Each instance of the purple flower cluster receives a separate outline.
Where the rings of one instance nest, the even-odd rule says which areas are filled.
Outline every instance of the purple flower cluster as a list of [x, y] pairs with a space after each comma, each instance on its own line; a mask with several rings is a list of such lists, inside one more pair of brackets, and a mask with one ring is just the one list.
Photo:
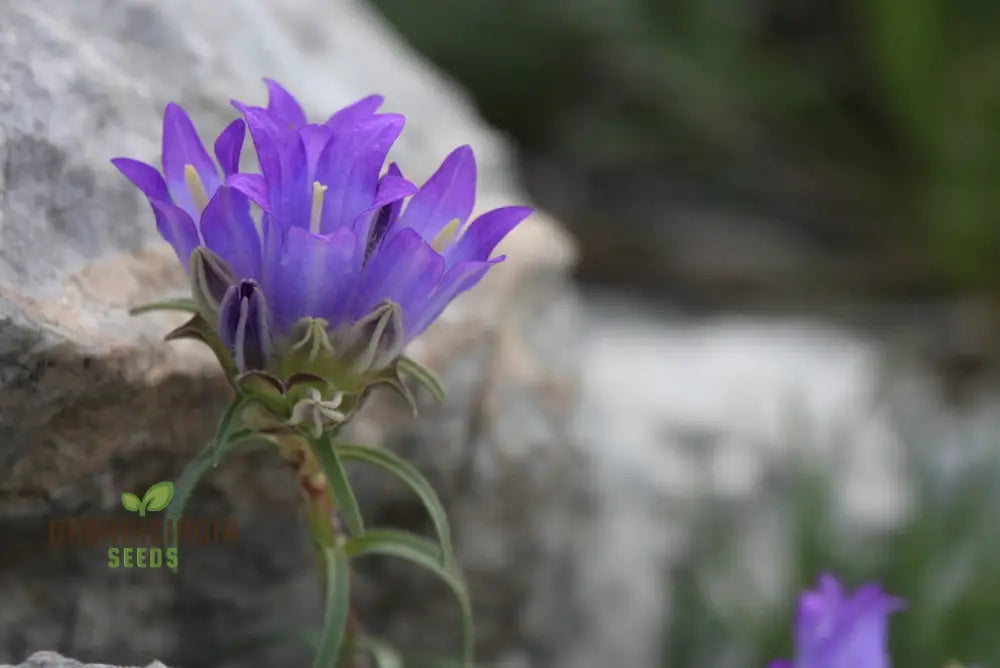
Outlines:
[[795, 634], [796, 656], [795, 661], [776, 661], [769, 668], [888, 668], [892, 665], [886, 648], [888, 616], [905, 608], [902, 600], [888, 595], [878, 584], [869, 584], [848, 595], [834, 576], [825, 574], [820, 577], [816, 588], [803, 593], [799, 598]]
[[[360, 327], [370, 334], [392, 328], [393, 349], [380, 352], [377, 362], [383, 365], [409, 341], [426, 329], [456, 296], [474, 286], [501, 257], [490, 258], [497, 244], [533, 210], [515, 205], [489, 211], [470, 222], [475, 200], [476, 168], [473, 152], [467, 145], [453, 151], [421, 188], [408, 181], [395, 163], [382, 170], [389, 151], [404, 127], [404, 116], [377, 112], [384, 99], [372, 95], [338, 111], [323, 123], [309, 123], [298, 101], [277, 83], [265, 79], [270, 94], [267, 108], [233, 102], [244, 118], [229, 123], [214, 142], [214, 160], [205, 149], [187, 113], [175, 103], [166, 107], [163, 124], [162, 173], [152, 166], [129, 158], [116, 158], [111, 162], [146, 195], [153, 209], [158, 230], [190, 272], [202, 310], [230, 350], [239, 371], [266, 368], [269, 358], [291, 339], [295, 325], [307, 317], [319, 321], [335, 342], [340, 332], [349, 345]], [[260, 173], [240, 173], [239, 164], [247, 127], [257, 154]], [[256, 221], [250, 202], [261, 208]]]

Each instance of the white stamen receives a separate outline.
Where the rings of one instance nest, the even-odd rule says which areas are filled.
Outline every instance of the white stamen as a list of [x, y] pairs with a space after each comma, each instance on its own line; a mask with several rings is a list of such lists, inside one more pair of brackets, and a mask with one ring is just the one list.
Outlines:
[[313, 193], [312, 204], [309, 228], [313, 234], [319, 234], [321, 221], [324, 195], [329, 186], [320, 184], [319, 182], [314, 182], [313, 187]]
[[199, 211], [204, 210], [209, 200], [203, 183], [194, 166], [190, 164], [186, 164], [184, 170], [185, 182]]

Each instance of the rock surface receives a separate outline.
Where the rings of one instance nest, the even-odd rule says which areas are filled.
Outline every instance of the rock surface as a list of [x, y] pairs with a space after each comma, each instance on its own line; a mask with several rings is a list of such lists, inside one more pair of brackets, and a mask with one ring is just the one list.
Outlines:
[[[95, 664], [91, 663], [83, 664], [78, 661], [64, 657], [57, 653], [44, 651], [33, 654], [24, 662], [16, 666], [6, 665], [0, 667], [1, 668], [117, 668], [106, 664]], [[144, 668], [168, 668], [158, 661], [154, 661]]]
[[[122, 491], [140, 492], [155, 481], [173, 479], [205, 443], [228, 398], [209, 356], [197, 346], [160, 340], [180, 319], [169, 314], [128, 317], [129, 306], [185, 292], [183, 275], [170, 250], [157, 236], [147, 204], [107, 161], [118, 154], [157, 161], [162, 108], [170, 99], [183, 103], [205, 134], [213, 136], [233, 114], [227, 100], [265, 101], [262, 75], [281, 80], [316, 116], [377, 90], [387, 96], [386, 110], [405, 112], [409, 123], [393, 155], [418, 182], [455, 146], [469, 142], [480, 160], [479, 208], [524, 201], [504, 139], [481, 124], [465, 97], [424, 64], [362, 4], [345, 0], [131, 2], [47, 0], [0, 5], [0, 472], [0, 661], [15, 661], [48, 646], [87, 660], [143, 664], [156, 656], [175, 666], [220, 666], [243, 634], [313, 627], [320, 616], [311, 556], [289, 477], [272, 453], [252, 453], [227, 461], [195, 492], [189, 515], [238, 519], [240, 544], [185, 550], [178, 575], [163, 569], [110, 569], [104, 550], [50, 545], [49, 519], [115, 516]], [[443, 375], [452, 399], [444, 409], [427, 408], [419, 422], [390, 400], [373, 404], [355, 430], [366, 442], [391, 444], [433, 478], [452, 514], [459, 556], [469, 576], [478, 620], [480, 656], [487, 665], [544, 665], [568, 621], [565, 610], [580, 454], [566, 434], [575, 396], [574, 301], [565, 279], [574, 248], [557, 225], [538, 213], [504, 243], [509, 260], [470, 297], [460, 301], [410, 351]], [[443, 653], [456, 648], [454, 605], [444, 588], [403, 566], [374, 561], [357, 580], [362, 617], [373, 631], [409, 649]], [[424, 529], [424, 518], [413, 498], [377, 476], [363, 477], [359, 495], [370, 522]], [[288, 642], [253, 649], [253, 666], [291, 666], [308, 661], [300, 647]]]

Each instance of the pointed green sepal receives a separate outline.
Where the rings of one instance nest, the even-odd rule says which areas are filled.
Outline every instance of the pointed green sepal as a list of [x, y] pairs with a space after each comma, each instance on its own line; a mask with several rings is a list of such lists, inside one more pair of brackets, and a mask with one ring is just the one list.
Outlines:
[[235, 383], [241, 394], [247, 397], [257, 400], [278, 417], [282, 419], [287, 419], [291, 412], [290, 404], [285, 395], [283, 383], [277, 378], [263, 371], [253, 370], [236, 377]]
[[184, 339], [191, 339], [198, 340], [204, 343], [211, 349], [230, 382], [237, 375], [237, 371], [230, 352], [211, 326], [205, 320], [200, 314], [195, 314], [190, 320], [166, 335], [164, 340], [168, 341]]
[[168, 299], [137, 306], [128, 310], [129, 314], [133, 316], [160, 310], [173, 311], [178, 311], [192, 313], [198, 313], [198, 306], [194, 300], [186, 297], [180, 298]]
[[225, 261], [215, 253], [204, 246], [197, 246], [190, 255], [189, 262], [192, 297], [197, 306], [198, 311], [207, 322], [214, 323], [218, 321], [221, 303], [229, 287], [236, 282], [235, 276]]
[[447, 398], [443, 384], [438, 376], [431, 370], [412, 359], [406, 356], [401, 356], [397, 362], [397, 368], [400, 374], [412, 379], [428, 390], [434, 398], [439, 404], [443, 404]]

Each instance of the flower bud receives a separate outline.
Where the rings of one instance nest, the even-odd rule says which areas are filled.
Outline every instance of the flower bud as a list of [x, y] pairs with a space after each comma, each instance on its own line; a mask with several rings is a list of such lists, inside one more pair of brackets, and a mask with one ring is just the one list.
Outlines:
[[190, 261], [191, 291], [199, 312], [208, 323], [214, 323], [218, 320], [219, 310], [227, 291], [235, 282], [235, 277], [225, 261], [205, 246], [197, 246], [191, 254]]
[[345, 355], [350, 361], [351, 372], [361, 374], [386, 367], [401, 353], [406, 341], [403, 326], [402, 311], [398, 304], [386, 301], [351, 326], [344, 335]]
[[226, 292], [219, 309], [219, 335], [232, 352], [238, 372], [244, 373], [250, 369], [264, 369], [272, 348], [267, 309], [263, 293], [258, 283], [251, 279], [246, 279], [230, 287]]

